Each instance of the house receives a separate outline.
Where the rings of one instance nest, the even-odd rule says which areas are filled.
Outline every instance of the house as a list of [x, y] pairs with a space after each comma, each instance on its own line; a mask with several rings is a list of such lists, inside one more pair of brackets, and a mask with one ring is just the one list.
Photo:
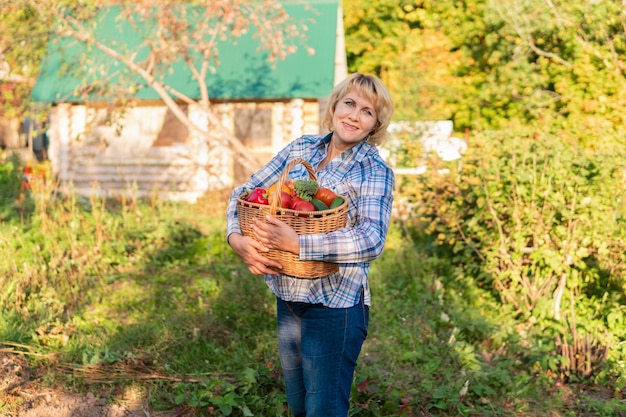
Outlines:
[[[204, 127], [210, 134], [191, 130], [176, 117], [151, 87], [141, 85], [132, 97], [133, 104], [120, 112], [112, 111], [111, 104], [95, 95], [86, 100], [76, 92], [87, 87], [67, 70], [67, 63], [79, 64], [84, 62], [98, 69], [107, 63], [114, 88], [133, 88], [122, 81], [123, 66], [97, 50], [75, 40], [52, 38], [38, 78], [32, 93], [33, 100], [50, 104], [47, 154], [54, 173], [64, 188], [73, 188], [78, 194], [112, 196], [130, 192], [143, 196], [156, 194], [169, 199], [193, 201], [210, 190], [228, 189], [248, 177], [254, 168], [238, 161], [204, 111], [197, 104], [184, 104], [180, 107], [189, 119]], [[280, 3], [288, 15], [306, 24], [306, 45], [284, 59], [270, 64], [252, 32], [235, 40], [222, 40], [218, 46], [220, 65], [206, 79], [211, 108], [221, 124], [234, 134], [259, 161], [265, 162], [289, 142], [303, 133], [318, 133], [327, 97], [335, 84], [347, 75], [340, 0], [309, 0]], [[102, 9], [94, 20], [94, 32], [97, 39], [108, 45], [135, 47], [142, 41], [140, 32], [120, 16], [122, 6], [114, 5]], [[175, 66], [167, 81], [189, 98], [199, 100], [201, 91], [184, 65]]]

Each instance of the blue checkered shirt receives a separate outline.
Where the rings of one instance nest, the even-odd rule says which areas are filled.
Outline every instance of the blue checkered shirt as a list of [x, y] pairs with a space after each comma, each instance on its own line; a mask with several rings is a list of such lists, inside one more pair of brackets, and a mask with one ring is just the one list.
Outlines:
[[[299, 235], [300, 248], [299, 259], [339, 263], [339, 271], [325, 277], [314, 279], [300, 279], [286, 275], [266, 275], [265, 280], [271, 291], [282, 300], [325, 305], [331, 308], [348, 308], [358, 303], [363, 287], [365, 304], [370, 306], [370, 295], [368, 277], [371, 261], [382, 254], [388, 229], [393, 199], [394, 174], [381, 157], [376, 147], [363, 142], [339, 155], [316, 174], [320, 187], [328, 188], [339, 194], [348, 196], [349, 206], [347, 227], [331, 233]], [[331, 135], [324, 136], [316, 135], [304, 135], [289, 144], [261, 169], [250, 177], [248, 181], [233, 190], [227, 208], [227, 236], [233, 233], [241, 233], [237, 213], [237, 198], [245, 189], [266, 188], [277, 182], [285, 168], [293, 159], [304, 158], [315, 169], [324, 159]], [[309, 179], [308, 173], [302, 164], [297, 164], [289, 174], [291, 179]]]

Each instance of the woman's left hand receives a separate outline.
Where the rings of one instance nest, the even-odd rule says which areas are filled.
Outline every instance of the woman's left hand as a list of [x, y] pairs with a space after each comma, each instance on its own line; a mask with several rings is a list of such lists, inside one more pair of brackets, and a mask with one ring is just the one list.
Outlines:
[[253, 231], [257, 239], [267, 248], [285, 251], [299, 255], [299, 238], [294, 229], [284, 222], [272, 216], [268, 215], [266, 217], [267, 222], [263, 222], [257, 219], [254, 220], [254, 226]]

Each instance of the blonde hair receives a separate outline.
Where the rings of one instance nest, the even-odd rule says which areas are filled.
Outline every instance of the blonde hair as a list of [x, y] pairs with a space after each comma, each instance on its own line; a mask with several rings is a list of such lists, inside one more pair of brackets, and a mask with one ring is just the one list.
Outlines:
[[329, 97], [328, 106], [322, 120], [323, 127], [329, 130], [333, 128], [332, 123], [335, 110], [337, 104], [344, 96], [353, 91], [363, 95], [369, 99], [373, 104], [377, 117], [377, 122], [375, 127], [369, 135], [367, 142], [375, 146], [383, 144], [387, 137], [387, 129], [390, 123], [394, 108], [393, 100], [388, 90], [379, 78], [373, 75], [366, 75], [358, 72], [351, 75], [336, 85]]

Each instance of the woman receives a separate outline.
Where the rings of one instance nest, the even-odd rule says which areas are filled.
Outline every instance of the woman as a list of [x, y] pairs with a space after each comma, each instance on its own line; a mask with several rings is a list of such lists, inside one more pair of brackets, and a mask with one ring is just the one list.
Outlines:
[[[387, 89], [377, 77], [355, 73], [337, 85], [329, 97], [329, 105], [323, 119], [324, 126], [330, 130], [329, 135], [305, 135], [294, 140], [240, 187], [235, 188], [230, 198], [227, 213], [228, 242], [253, 274], [264, 274], [267, 285], [276, 296], [279, 351], [285, 383], [288, 403], [295, 416], [318, 417], [344, 417], [348, 415], [350, 394], [356, 362], [367, 334], [370, 300], [368, 277], [371, 262], [382, 253], [388, 229], [393, 198], [394, 174], [379, 155], [376, 146], [384, 142], [393, 111], [393, 102]], [[255, 239], [242, 235], [238, 222], [236, 201], [245, 189], [265, 188], [277, 182], [288, 163], [302, 157], [315, 169], [319, 185], [349, 198], [348, 226], [337, 231], [323, 234], [298, 235], [291, 227], [274, 217], [267, 216], [267, 222], [255, 221], [254, 226]], [[314, 260], [339, 263], [339, 272], [316, 279], [301, 279], [279, 273], [282, 265], [262, 255], [271, 249], [289, 251], [298, 255], [300, 260]], [[309, 178], [305, 167], [298, 165], [289, 173], [289, 179]]]

